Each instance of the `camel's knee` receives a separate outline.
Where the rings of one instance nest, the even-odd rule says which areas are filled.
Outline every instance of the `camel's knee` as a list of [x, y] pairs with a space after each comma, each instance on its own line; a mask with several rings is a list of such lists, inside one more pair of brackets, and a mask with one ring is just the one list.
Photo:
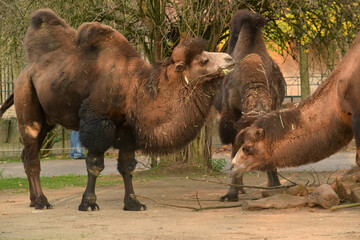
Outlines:
[[120, 174], [124, 175], [125, 174], [130, 174], [135, 170], [137, 163], [136, 159], [134, 158], [132, 158], [130, 159], [124, 163], [119, 161], [118, 164], [117, 168]]
[[104, 158], [103, 156], [95, 157], [88, 156], [86, 160], [86, 163], [88, 172], [96, 176], [98, 176], [103, 169], [105, 168], [104, 163]]
[[25, 134], [30, 137], [33, 138], [37, 138], [40, 133], [41, 129], [42, 126], [40, 122], [32, 122], [32, 124], [27, 124], [23, 126]]

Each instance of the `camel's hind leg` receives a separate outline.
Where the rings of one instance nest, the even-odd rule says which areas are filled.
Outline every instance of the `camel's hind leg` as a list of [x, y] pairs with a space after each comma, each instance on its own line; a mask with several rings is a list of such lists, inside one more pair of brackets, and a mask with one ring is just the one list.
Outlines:
[[21, 156], [26, 174], [29, 182], [30, 198], [31, 201], [30, 206], [39, 209], [52, 207], [43, 193], [40, 183], [40, 170], [39, 151], [43, 141], [48, 132], [54, 127], [48, 125], [45, 120], [45, 114], [39, 102], [38, 98], [27, 71], [25, 69], [20, 75], [15, 85], [14, 94], [14, 103], [18, 122], [18, 126], [24, 147]]
[[29, 182], [30, 198], [31, 201], [30, 206], [39, 209], [52, 207], [43, 193], [40, 182], [40, 169], [39, 152], [43, 141], [47, 133], [51, 130], [53, 126], [49, 126], [44, 119], [45, 117], [34, 90], [28, 81], [21, 86], [22, 89], [18, 91], [17, 87], [19, 83], [15, 86], [16, 95], [15, 93], [15, 105], [18, 121], [18, 126], [22, 139], [24, 147], [21, 156], [26, 174]]
[[39, 152], [43, 141], [47, 134], [52, 128], [52, 127], [45, 124], [41, 124], [40, 122], [33, 122], [33, 125], [20, 125], [19, 128], [21, 133], [24, 146], [21, 156], [28, 181], [29, 185], [30, 197], [31, 202], [29, 207], [34, 207], [37, 209], [42, 209], [46, 207], [47, 209], [52, 208], [44, 194], [43, 194], [40, 182], [40, 169]]

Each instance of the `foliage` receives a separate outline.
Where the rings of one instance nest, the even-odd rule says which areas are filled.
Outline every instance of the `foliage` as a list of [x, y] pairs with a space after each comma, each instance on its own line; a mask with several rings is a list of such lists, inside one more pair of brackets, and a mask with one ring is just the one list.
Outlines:
[[61, 139], [59, 134], [63, 128], [60, 126], [56, 126], [53, 130], [48, 133], [43, 142], [41, 147], [40, 154], [40, 158], [44, 158], [48, 156], [51, 152], [51, 150], [55, 143], [60, 141]]
[[210, 164], [213, 170], [218, 171], [218, 172], [222, 171], [224, 167], [226, 164], [226, 160], [222, 158], [220, 159], [209, 159]]

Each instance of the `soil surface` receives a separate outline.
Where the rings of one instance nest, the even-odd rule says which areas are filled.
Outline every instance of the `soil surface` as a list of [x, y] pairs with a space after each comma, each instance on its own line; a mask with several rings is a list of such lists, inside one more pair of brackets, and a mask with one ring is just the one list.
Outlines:
[[[148, 206], [146, 211], [134, 212], [122, 211], [123, 205], [124, 185], [120, 183], [110, 186], [97, 188], [97, 202], [100, 207], [100, 211], [81, 212], [77, 210], [84, 188], [80, 187], [71, 187], [57, 190], [45, 189], [45, 193], [54, 208], [47, 210], [37, 210], [29, 207], [29, 198], [28, 193], [16, 193], [10, 190], [0, 191], [0, 239], [208, 239], [349, 239], [360, 239], [360, 207], [344, 209], [332, 212], [321, 208], [312, 208], [306, 207], [296, 209], [245, 211], [240, 207], [232, 208], [196, 211], [186, 208], [160, 205], [148, 198], [154, 199], [161, 203], [198, 208], [213, 206], [228, 206], [240, 204], [242, 200], [236, 203], [218, 202], [218, 197], [226, 193], [227, 187], [223, 185], [189, 179], [190, 178], [229, 182], [229, 178], [223, 174], [216, 178], [192, 173], [162, 177], [152, 177], [146, 176], [142, 173], [135, 173], [134, 187], [140, 201]], [[285, 177], [298, 183], [312, 182], [314, 178], [307, 172], [282, 172]], [[266, 186], [266, 175], [262, 173], [249, 173], [244, 178], [245, 184]], [[330, 181], [344, 172], [338, 170], [336, 173], [320, 172], [316, 178], [322, 183]], [[259, 198], [261, 190], [247, 189], [247, 194], [239, 195], [241, 199]]]

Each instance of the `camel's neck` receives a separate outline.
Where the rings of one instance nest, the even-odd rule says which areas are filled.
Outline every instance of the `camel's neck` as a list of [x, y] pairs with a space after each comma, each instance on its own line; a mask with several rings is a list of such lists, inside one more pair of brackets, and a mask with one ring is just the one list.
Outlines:
[[261, 28], [257, 29], [252, 28], [249, 24], [244, 24], [241, 29], [237, 42], [237, 43], [233, 52], [232, 55], [235, 60], [239, 60], [252, 53], [256, 53], [260, 55], [263, 60], [267, 55], [267, 51], [265, 43], [263, 37]]
[[[335, 102], [334, 96], [335, 89], [333, 85], [333, 88], [323, 89], [315, 94], [316, 99], [310, 98], [296, 108], [277, 111], [273, 112], [267, 121], [274, 124], [265, 131], [265, 139], [269, 137], [274, 139], [269, 141], [266, 149], [271, 149], [266, 163], [268, 168], [274, 167], [276, 161], [276, 166], [281, 167], [286, 167], [297, 166], [318, 161], [327, 157], [335, 153], [348, 144], [351, 140], [353, 135], [349, 116], [342, 112]], [[330, 103], [328, 99], [334, 100]], [[266, 120], [262, 124], [266, 125]], [[272, 135], [278, 135], [273, 138]]]
[[253, 112], [257, 112], [260, 114], [262, 114], [271, 110], [271, 104], [272, 102], [271, 97], [269, 91], [269, 87], [266, 81], [262, 81], [264, 80], [264, 78], [260, 76], [252, 81], [245, 81], [244, 90], [243, 89], [242, 109], [245, 114]]
[[[266, 164], [271, 168], [272, 163], [277, 162], [277, 166], [282, 167], [296, 166], [321, 160], [335, 153], [350, 142], [353, 137], [351, 121], [352, 110], [347, 101], [352, 98], [346, 95], [346, 91], [354, 87], [357, 83], [359, 68], [360, 35], [358, 35], [352, 47], [336, 68], [332, 73], [313, 94], [304, 101], [296, 108], [283, 111], [274, 112], [272, 118], [278, 118], [277, 127], [273, 126], [269, 130], [271, 136], [271, 131], [282, 131], [280, 126], [280, 116], [282, 116], [283, 121], [282, 125], [287, 129], [283, 131], [284, 133], [278, 135], [276, 141], [269, 141], [268, 149], [272, 149]], [[286, 115], [296, 116], [292, 121], [286, 122]], [[265, 140], [267, 134], [265, 130]]]
[[163, 86], [159, 85], [158, 95], [153, 99], [144, 88], [144, 86], [139, 86], [136, 99], [134, 99], [131, 116], [131, 121], [135, 128], [138, 147], [146, 152], [161, 153], [168, 153], [182, 148], [196, 136], [204, 123], [207, 117], [211, 107], [216, 89], [220, 89], [221, 79], [209, 81], [202, 85], [196, 86], [192, 88], [186, 84], [184, 79], [178, 79], [184, 84], [175, 83], [172, 85]]

